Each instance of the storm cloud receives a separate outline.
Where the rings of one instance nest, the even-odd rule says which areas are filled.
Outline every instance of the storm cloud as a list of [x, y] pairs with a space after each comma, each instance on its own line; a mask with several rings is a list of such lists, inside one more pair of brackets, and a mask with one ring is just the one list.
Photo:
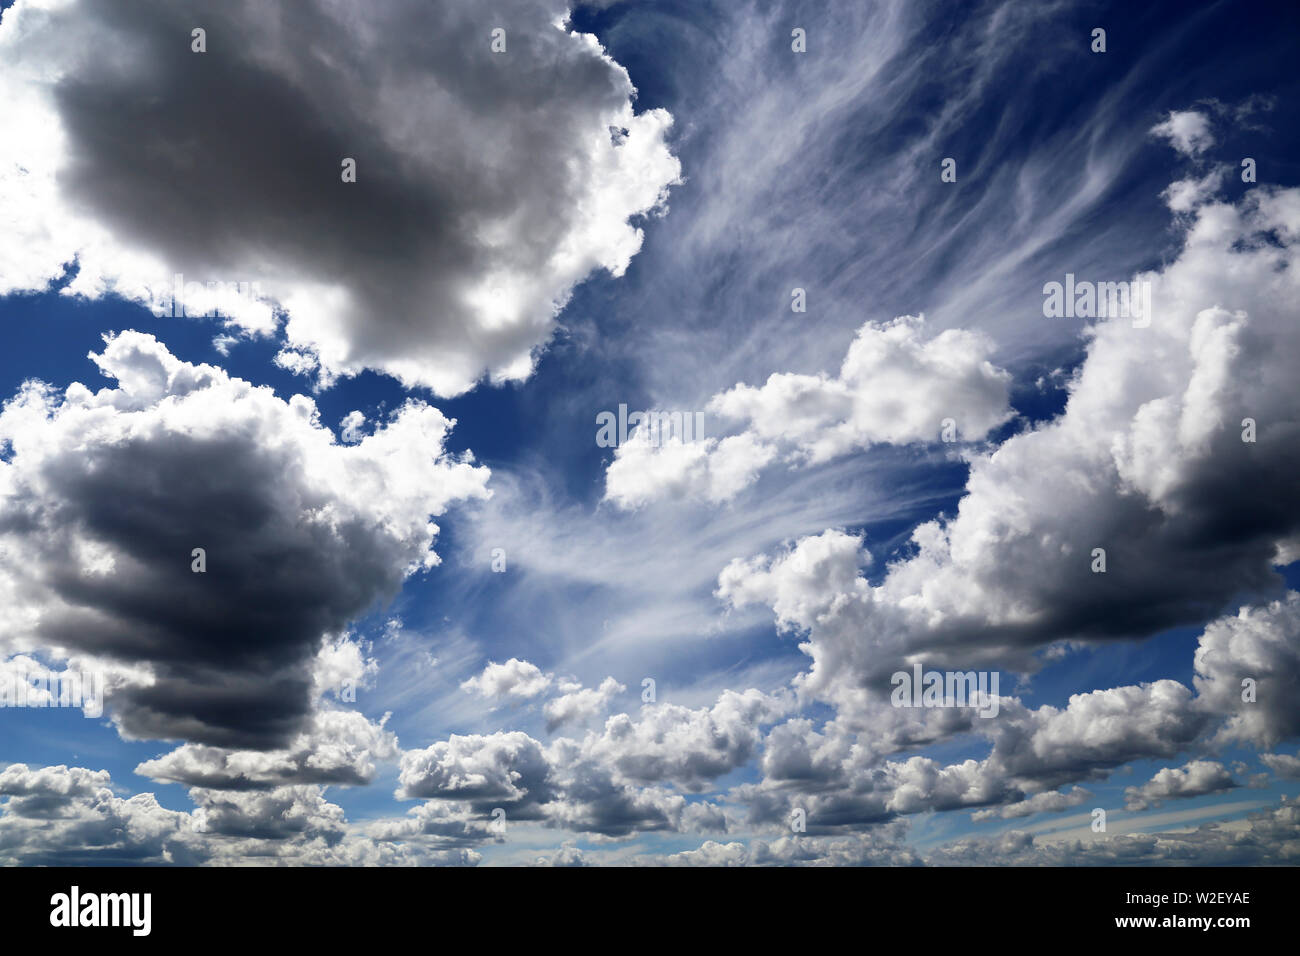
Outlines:
[[356, 445], [341, 445], [317, 420], [313, 402], [297, 395], [288, 402], [212, 367], [181, 362], [150, 336], [132, 332], [109, 339], [94, 361], [118, 386], [94, 392], [77, 382], [63, 392], [32, 381], [0, 412], [0, 442], [9, 454], [0, 464], [0, 590], [12, 611], [0, 627], [0, 640], [11, 650], [41, 649], [95, 661], [115, 673], [107, 707], [125, 735], [260, 749], [284, 745], [303, 725], [316, 697], [316, 658], [326, 635], [342, 631], [349, 620], [398, 588], [407, 574], [438, 564], [432, 545], [438, 527], [428, 519], [459, 499], [486, 496], [487, 469], [445, 454], [441, 445], [453, 422], [422, 402], [401, 407], [387, 424]]

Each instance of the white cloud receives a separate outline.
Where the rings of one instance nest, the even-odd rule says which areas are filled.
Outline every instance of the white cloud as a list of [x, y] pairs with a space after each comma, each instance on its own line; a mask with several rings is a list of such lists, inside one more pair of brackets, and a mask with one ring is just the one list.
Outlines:
[[1287, 779], [1300, 779], [1300, 757], [1292, 755], [1280, 754], [1261, 754], [1260, 758], [1268, 768], [1280, 777]]
[[606, 677], [597, 688], [580, 687], [546, 702], [543, 708], [543, 712], [547, 720], [547, 730], [552, 731], [565, 724], [585, 722], [604, 712], [614, 697], [625, 692], [627, 688], [612, 677]]
[[1166, 138], [1177, 151], [1188, 156], [1197, 156], [1213, 145], [1215, 141], [1208, 118], [1205, 114], [1195, 110], [1171, 111], [1167, 119], [1152, 128], [1151, 133]]
[[989, 362], [993, 342], [979, 333], [950, 329], [926, 339], [922, 317], [905, 316], [888, 323], [865, 323], [851, 344], [837, 376], [777, 373], [759, 388], [741, 384], [714, 396], [706, 405], [710, 414], [741, 423], [744, 431], [719, 440], [651, 442], [640, 430], [618, 448], [606, 474], [606, 498], [623, 508], [634, 508], [664, 497], [699, 497], [715, 502], [729, 501], [755, 480], [761, 470], [780, 458], [796, 466], [820, 464], [872, 445], [939, 441], [946, 426], [952, 425], [952, 440], [978, 440], [1011, 417], [1008, 401], [1009, 374]]
[[1207, 760], [1194, 760], [1179, 768], [1166, 767], [1160, 770], [1146, 783], [1139, 787], [1126, 787], [1124, 793], [1126, 810], [1141, 811], [1160, 806], [1165, 800], [1176, 798], [1187, 798], [1224, 792], [1237, 786], [1228, 770], [1219, 762]]
[[553, 678], [529, 662], [512, 658], [504, 663], [489, 662], [481, 674], [462, 683], [460, 688], [467, 692], [476, 692], [485, 698], [496, 699], [505, 696], [527, 699], [542, 695], [551, 685]]
[[1194, 683], [1200, 698], [1198, 705], [1207, 712], [1228, 717], [1218, 737], [1219, 742], [1234, 742], [1267, 748], [1300, 735], [1300, 704], [1292, 690], [1300, 679], [1300, 592], [1290, 591], [1285, 599], [1257, 608], [1242, 608], [1237, 615], [1224, 617], [1208, 625], [1199, 640], [1195, 656]]
[[374, 723], [357, 711], [324, 710], [314, 713], [309, 727], [284, 748], [269, 750], [238, 750], [188, 743], [158, 758], [140, 763], [134, 772], [153, 779], [209, 789], [262, 790], [285, 785], [310, 784], [363, 785], [374, 780], [377, 762], [398, 759], [398, 739], [385, 728], [386, 718]]
[[1076, 786], [1064, 793], [1053, 790], [1038, 793], [1024, 800], [1007, 804], [997, 808], [977, 811], [970, 816], [974, 822], [981, 822], [996, 819], [1009, 819], [1029, 816], [1045, 812], [1056, 813], [1078, 806], [1093, 798], [1093, 794], [1082, 787]]
[[[1300, 242], [1300, 191], [1259, 189], [1236, 205], [1202, 205], [1189, 223], [1185, 249], [1164, 271], [1137, 277], [1151, 284], [1154, 315], [1148, 328], [1113, 318], [1091, 326], [1088, 351], [1061, 416], [971, 458], [970, 475], [956, 513], [917, 526], [907, 549], [872, 586], [857, 571], [870, 557], [857, 551], [862, 540], [834, 531], [803, 538], [784, 555], [737, 559], [720, 574], [718, 594], [734, 606], [768, 604], [782, 624], [811, 632], [802, 647], [814, 660], [803, 686], [850, 706], [906, 661], [1030, 671], [1042, 666], [1041, 650], [1059, 642], [1138, 638], [1211, 618], [1244, 594], [1276, 594], [1280, 581], [1272, 570], [1300, 529], [1300, 428], [1290, 356], [1300, 353]], [[1255, 442], [1242, 441], [1244, 417], [1258, 423]], [[1106, 573], [1093, 572], [1096, 548], [1106, 551]]]

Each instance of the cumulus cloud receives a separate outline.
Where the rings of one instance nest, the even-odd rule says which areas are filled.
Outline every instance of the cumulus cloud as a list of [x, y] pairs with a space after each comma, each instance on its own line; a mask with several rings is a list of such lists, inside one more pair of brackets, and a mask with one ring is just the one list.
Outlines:
[[[1170, 759], [1241, 742], [1270, 747], [1300, 732], [1291, 686], [1300, 670], [1294, 649], [1300, 593], [1215, 618], [1245, 595], [1272, 596], [1280, 589], [1275, 567], [1295, 557], [1299, 417], [1289, 357], [1300, 351], [1296, 317], [1300, 191], [1262, 190], [1233, 205], [1205, 200], [1191, 209], [1183, 253], [1163, 271], [1138, 277], [1152, 284], [1155, 307], [1150, 327], [1106, 320], [1090, 328], [1088, 349], [1061, 416], [972, 457], [970, 476], [955, 515], [922, 524], [899, 556], [869, 580], [874, 560], [862, 535], [834, 529], [800, 538], [777, 553], [734, 559], [719, 575], [716, 595], [732, 607], [767, 606], [781, 631], [796, 634], [811, 666], [793, 680], [801, 701], [828, 702], [836, 714], [820, 731], [799, 718], [774, 729], [764, 744], [761, 780], [734, 788], [732, 798], [748, 807], [751, 824], [782, 825], [796, 807], [806, 811], [810, 833], [833, 834], [932, 809], [975, 808], [979, 820], [1063, 809], [1084, 792], [1054, 793], [1058, 788], [1104, 778], [1131, 760]], [[1147, 637], [1175, 625], [1206, 622], [1194, 660], [1194, 689], [1166, 679], [1072, 695], [1065, 707], [1029, 707], [1003, 696], [996, 721], [973, 720], [971, 709], [901, 710], [888, 706], [891, 673], [919, 663], [930, 669], [1035, 671], [1066, 643]], [[945, 766], [927, 758], [887, 761], [891, 753], [963, 734], [988, 738], [988, 757]], [[1164, 794], [1230, 785], [1197, 764], [1188, 781], [1169, 774], [1131, 799], [1150, 803]], [[1106, 573], [1091, 570], [1097, 546], [1106, 549]]]
[[[1300, 421], [1290, 357], [1300, 353], [1296, 305], [1300, 298], [1300, 191], [1260, 189], [1234, 206], [1219, 202], [1200, 206], [1189, 225], [1184, 250], [1164, 271], [1138, 277], [1153, 286], [1154, 315], [1150, 327], [1134, 327], [1129, 320], [1105, 320], [1091, 327], [1087, 357], [1072, 383], [1063, 415], [971, 458], [966, 490], [954, 516], [928, 521], [914, 530], [909, 547], [874, 586], [862, 577], [861, 537], [836, 531], [805, 538], [786, 554], [735, 560], [719, 577], [719, 595], [735, 606], [762, 602], [774, 608], [779, 622], [811, 633], [803, 647], [814, 660], [807, 689], [848, 694], [876, 685], [905, 661], [1035, 671], [1043, 649], [1059, 642], [1145, 637], [1167, 628], [1208, 621], [1241, 595], [1274, 595], [1281, 587], [1273, 568], [1293, 555], [1300, 521]], [[1105, 552], [1105, 573], [1094, 573], [1098, 547]]]
[[223, 836], [273, 840], [299, 836], [320, 837], [328, 844], [337, 843], [344, 834], [344, 814], [342, 808], [325, 800], [321, 786], [289, 786], [261, 792], [248, 791], [238, 792], [192, 789], [189, 794], [198, 807], [193, 816], [193, 828], [198, 832]]
[[634, 508], [666, 496], [703, 498], [716, 502], [729, 500], [754, 481], [761, 470], [780, 458], [795, 466], [819, 464], [872, 445], [938, 441], [950, 427], [951, 439], [978, 440], [1011, 417], [1008, 401], [1009, 374], [989, 362], [993, 341], [977, 332], [949, 329], [927, 339], [922, 317], [904, 316], [887, 323], [865, 323], [859, 330], [836, 376], [776, 373], [759, 387], [740, 384], [713, 397], [706, 406], [710, 414], [741, 424], [741, 433], [720, 439], [651, 441], [641, 428], [616, 453], [606, 472], [606, 498], [621, 507]]
[[551, 767], [541, 744], [522, 732], [514, 731], [485, 735], [454, 735], [423, 750], [407, 751], [401, 759], [399, 799], [435, 798], [467, 801], [477, 806], [515, 809], [545, 802], [551, 798]]
[[11, 812], [29, 816], [39, 816], [42, 809], [42, 800], [53, 797], [61, 800], [71, 797], [91, 796], [109, 785], [110, 779], [108, 771], [92, 771], [85, 768], [60, 766], [31, 769], [26, 764], [13, 764], [0, 771], [0, 793], [10, 798], [7, 804]]
[[255, 751], [231, 749], [188, 743], [169, 753], [138, 765], [134, 772], [156, 780], [179, 783], [193, 787], [226, 790], [267, 790], [285, 785], [329, 784], [340, 785], [362, 785], [373, 781], [377, 762], [399, 758], [397, 737], [385, 728], [386, 719], [374, 723], [356, 711], [317, 711], [311, 718], [311, 725], [283, 749]]
[[460, 686], [465, 692], [475, 692], [485, 698], [496, 699], [507, 696], [526, 699], [542, 695], [551, 685], [553, 678], [529, 662], [512, 658], [504, 663], [489, 662], [482, 673], [463, 682]]
[[1190, 213], [1199, 206], [1213, 199], [1221, 187], [1227, 171], [1225, 167], [1216, 167], [1202, 177], [1179, 180], [1171, 184], [1162, 194], [1167, 205], [1174, 213]]
[[572, 842], [565, 842], [548, 856], [537, 857], [533, 864], [537, 866], [562, 867], [582, 867], [591, 865], [586, 859], [584, 852]]
[[[597, 269], [621, 276], [642, 243], [638, 217], [660, 210], [681, 169], [664, 140], [672, 119], [663, 109], [635, 113], [630, 77], [591, 37], [569, 31], [563, 0], [510, 0], [497, 6], [381, 0], [361, 17], [330, 2], [310, 2], [272, 11], [250, 2], [201, 2], [181, 10], [160, 0], [118, 9], [72, 0], [44, 4], [20, 0], [0, 23], [0, 121], [10, 133], [0, 147], [0, 207], [11, 213], [0, 233], [0, 293], [44, 287], [75, 259], [80, 270], [66, 292], [94, 297], [110, 292], [155, 304], [181, 273], [188, 282], [257, 282], [266, 298], [288, 311], [283, 332], [300, 368], [329, 378], [370, 367], [447, 396], [465, 391], [486, 374], [499, 381], [526, 378], [573, 286]], [[265, 301], [225, 296], [227, 323], [248, 333], [269, 333], [276, 319]], [[491, 30], [506, 25], [506, 52], [491, 51]], [[191, 29], [206, 29], [206, 53], [191, 52]], [[356, 160], [356, 182], [343, 182], [343, 160]]]
[[1207, 760], [1194, 760], [1180, 768], [1162, 768], [1146, 783], [1139, 787], [1127, 787], [1124, 792], [1126, 809], [1132, 811], [1142, 811], [1159, 806], [1166, 800], [1174, 798], [1188, 798], [1227, 791], [1238, 786], [1227, 769], [1219, 762]]
[[1219, 742], [1238, 742], [1268, 749], [1300, 734], [1300, 704], [1293, 690], [1300, 678], [1300, 592], [1290, 591], [1285, 599], [1257, 608], [1243, 607], [1237, 615], [1225, 617], [1211, 623], [1200, 637], [1196, 651], [1194, 683], [1199, 695], [1199, 705], [1207, 712], [1227, 716], [1227, 721], [1218, 735]]
[[709, 437], [699, 441], [686, 442], [677, 437], [655, 442], [647, 432], [639, 429], [616, 450], [614, 459], [607, 468], [605, 498], [621, 508], [634, 509], [665, 497], [696, 498], [718, 503], [730, 500], [756, 479], [760, 470], [776, 458], [776, 450], [748, 435], [735, 435], [720, 439]]
[[1215, 141], [1209, 119], [1205, 114], [1196, 110], [1171, 111], [1166, 119], [1152, 128], [1151, 132], [1155, 135], [1167, 139], [1178, 152], [1190, 156], [1197, 156], [1213, 145]]
[[781, 714], [786, 703], [752, 689], [745, 692], [724, 691], [712, 706], [693, 709], [661, 702], [645, 708], [636, 717], [626, 714], [611, 716], [599, 732], [589, 731], [581, 740], [563, 737], [547, 747], [519, 730], [485, 735], [453, 735], [424, 749], [404, 752], [401, 759], [399, 799], [421, 799], [468, 804], [472, 814], [481, 816], [500, 806], [510, 820], [536, 820], [551, 826], [615, 837], [654, 831], [697, 832], [726, 831], [726, 811], [711, 802], [687, 798], [752, 759], [762, 738], [762, 726]]
[[785, 711], [788, 703], [751, 689], [741, 693], [725, 690], [712, 707], [692, 709], [664, 702], [643, 708], [637, 718], [625, 713], [609, 718], [600, 733], [586, 735], [581, 746], [581, 757], [609, 766], [625, 779], [640, 783], [671, 782], [688, 791], [699, 792], [711, 781], [748, 762], [761, 740], [761, 725], [771, 723]]
[[1103, 689], [1071, 695], [1065, 708], [1044, 706], [1035, 710], [1015, 709], [992, 732], [994, 743], [990, 764], [1019, 782], [1055, 786], [1112, 769], [1133, 760], [1156, 757], [1171, 758], [1197, 741], [1208, 723], [1192, 711], [1192, 691], [1176, 681], [1166, 679], [1147, 683]]
[[[1086, 359], [1070, 381], [1065, 412], [992, 448], [961, 446], [971, 472], [958, 509], [922, 524], [896, 554], [819, 519], [783, 546], [749, 545], [717, 577], [717, 595], [733, 609], [763, 604], [810, 661], [789, 694], [723, 691], [702, 708], [663, 703], [605, 716], [624, 685], [610, 677], [590, 689], [517, 658], [491, 663], [459, 686], [488, 701], [536, 701], [519, 712], [573, 734], [544, 744], [521, 730], [457, 734], [405, 753], [383, 719], [338, 709], [340, 687], [372, 680], [377, 667], [346, 625], [437, 559], [433, 516], [486, 492], [487, 470], [443, 450], [453, 421], [418, 401], [379, 421], [353, 410], [331, 432], [301, 395], [285, 401], [211, 367], [182, 363], [150, 337], [125, 332], [92, 358], [116, 387], [27, 385], [0, 415], [0, 651], [100, 663], [111, 673], [110, 713], [124, 736], [183, 740], [136, 772], [189, 787], [194, 812], [167, 811], [149, 794], [121, 800], [105, 771], [60, 767], [0, 770], [0, 862], [476, 863], [491, 814], [616, 841], [644, 832], [736, 834], [739, 806], [752, 826], [787, 835], [792, 810], [807, 812], [808, 834], [705, 844], [652, 861], [678, 865], [1296, 861], [1296, 805], [1193, 831], [1066, 843], [1016, 832], [915, 852], [901, 843], [909, 815], [962, 810], [978, 822], [1063, 812], [1092, 798], [1082, 786], [1136, 760], [1188, 760], [1124, 791], [1129, 810], [1237, 786], [1224, 767], [1201, 753], [1239, 743], [1272, 747], [1296, 737], [1300, 593], [1281, 598], [1276, 566], [1300, 556], [1300, 431], [1294, 381], [1300, 191], [1259, 186], [1234, 206], [1218, 200], [1222, 169], [1175, 183], [1163, 194], [1186, 240], [1174, 262], [1148, 275], [1156, 310], [1147, 328], [1109, 320], [1085, 329]], [[438, 8], [434, 58], [406, 35], [427, 28], [425, 8], [384, 0], [364, 22], [323, 1], [269, 15], [247, 3], [201, 6], [210, 51], [188, 52], [189, 19], [149, 1], [127, 11], [21, 0], [0, 27], [0, 116], [25, 134], [0, 145], [0, 205], [22, 226], [0, 237], [0, 292], [43, 287], [75, 257], [68, 294], [148, 299], [172, 271], [253, 278], [288, 312], [278, 364], [324, 384], [367, 367], [452, 395], [479, 381], [525, 378], [572, 286], [598, 268], [619, 275], [640, 246], [638, 215], [659, 210], [679, 168], [665, 145], [666, 113], [634, 114], [629, 78], [591, 39], [567, 32], [557, 0], [507, 0], [510, 54], [494, 55], [476, 9]], [[619, 448], [606, 474], [606, 500], [633, 509], [672, 496], [728, 503], [775, 466], [808, 470], [875, 445], [933, 444], [949, 418], [962, 441], [981, 441], [1010, 419], [1008, 375], [992, 364], [993, 342], [958, 329], [928, 337], [918, 317], [863, 325], [837, 373], [786, 373], [716, 392], [706, 409], [736, 434], [658, 445], [639, 433]], [[1036, 709], [1005, 696], [995, 722], [958, 708], [913, 713], [888, 706], [890, 672], [913, 665], [1032, 671], [1068, 647], [1134, 639], [1203, 621], [1191, 688], [1171, 679], [1097, 689]], [[403, 817], [349, 824], [326, 788], [367, 783], [398, 759], [399, 799], [422, 801]], [[1173, 112], [1154, 132], [1194, 159], [1215, 142], [1205, 115]], [[269, 333], [281, 317], [259, 303], [219, 297], [231, 333]], [[960, 737], [989, 744], [985, 757], [942, 760], [909, 751]], [[567, 843], [535, 863], [579, 866], [597, 854]], [[185, 111], [200, 101], [228, 119], [220, 136]], [[1296, 757], [1260, 757], [1278, 776], [1296, 775]], [[358, 157], [358, 183], [338, 182], [341, 155]], [[191, 548], [206, 549], [206, 573], [191, 572]], [[1096, 547], [1107, 551], [1106, 574], [1090, 569]]]
[[114, 794], [108, 772], [61, 766], [34, 768], [15, 763], [0, 773], [0, 797], [8, 798], [0, 805], [0, 860], [7, 865], [128, 865], [144, 863], [174, 863], [192, 865], [206, 860], [208, 855], [194, 836], [189, 814], [165, 809], [152, 794], [141, 794], [125, 799]]
[[546, 702], [542, 710], [547, 720], [547, 731], [553, 731], [564, 724], [585, 722], [604, 712], [614, 697], [626, 691], [626, 686], [617, 681], [612, 677], [606, 677], [597, 688], [578, 687]]
[[94, 391], [77, 382], [61, 393], [39, 382], [28, 382], [0, 413], [0, 444], [9, 453], [0, 463], [0, 592], [10, 610], [0, 624], [0, 647], [90, 659], [119, 676], [106, 705], [124, 735], [146, 738], [181, 738], [212, 746], [261, 749], [285, 746], [308, 718], [316, 693], [317, 658], [327, 634], [340, 634], [348, 621], [397, 589], [405, 577], [440, 561], [431, 547], [439, 529], [430, 519], [458, 500], [486, 497], [487, 470], [443, 451], [443, 442], [454, 423], [429, 405], [411, 400], [361, 443], [343, 447], [318, 420], [313, 402], [299, 395], [283, 402], [272, 391], [229, 376], [219, 368], [182, 362], [151, 336], [126, 331], [90, 357], [115, 386]]
[[[1243, 738], [1242, 715], [1258, 717], [1264, 727], [1289, 711], [1285, 695], [1267, 708], [1218, 698], [1197, 665], [1199, 693], [1168, 679], [1071, 695], [1065, 706], [1026, 707], [1019, 699], [1003, 697], [997, 720], [962, 717], [962, 708], [936, 708], [919, 717], [861, 695], [831, 693], [838, 715], [818, 731], [812, 721], [800, 716], [774, 727], [763, 742], [760, 781], [734, 787], [730, 799], [748, 807], [751, 824], [785, 824], [796, 809], [803, 810], [809, 834], [829, 834], [878, 825], [896, 817], [923, 812], [980, 807], [971, 816], [977, 822], [1065, 810], [1089, 799], [1090, 793], [1078, 785], [1063, 793], [1056, 788], [1091, 780], [1105, 780], [1118, 768], [1137, 760], [1168, 760], [1188, 751], [1211, 751]], [[1167, 798], [1222, 792], [1238, 786], [1220, 763], [1198, 758], [1180, 770], [1163, 769], [1148, 784], [1126, 790], [1129, 809], [1143, 809]], [[988, 756], [946, 765], [925, 756], [887, 761], [888, 754], [918, 745], [951, 739], [963, 733], [988, 739]], [[1201, 647], [1218, 645], [1224, 632], [1245, 619], [1258, 626], [1263, 607], [1212, 622], [1201, 637]], [[1287, 757], [1264, 761], [1279, 773], [1287, 772]], [[1295, 683], [1272, 674], [1270, 689]], [[1250, 644], [1238, 648], [1248, 659]], [[1263, 645], [1279, 640], [1275, 631]]]
[[16, 763], [0, 771], [0, 861], [7, 865], [263, 865], [358, 866], [381, 865], [474, 865], [482, 858], [462, 836], [443, 834], [433, 827], [410, 826], [407, 821], [376, 820], [361, 824], [348, 823], [341, 808], [327, 800], [321, 786], [299, 785], [252, 791], [193, 789], [189, 793], [197, 808], [189, 813], [164, 808], [152, 793], [120, 798], [107, 772], [62, 766], [35, 768]]
[[921, 864], [921, 858], [915, 851], [902, 844], [903, 830], [891, 825], [866, 833], [831, 839], [811, 835], [787, 836], [773, 840], [733, 841], [725, 844], [710, 840], [695, 849], [647, 860], [651, 865], [676, 866], [732, 867], [751, 866], [915, 866]]
[[1300, 780], [1300, 757], [1294, 755], [1278, 754], [1261, 754], [1260, 758], [1269, 769], [1278, 776], [1287, 779], [1295, 779]]

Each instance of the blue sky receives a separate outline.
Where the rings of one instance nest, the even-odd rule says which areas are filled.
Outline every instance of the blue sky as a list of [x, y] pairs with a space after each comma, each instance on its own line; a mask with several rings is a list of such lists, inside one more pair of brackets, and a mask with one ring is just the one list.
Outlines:
[[[0, 197], [13, 227], [0, 245], [0, 395], [48, 382], [51, 404], [0, 419], [0, 594], [19, 609], [0, 633], [0, 656], [114, 674], [101, 719], [64, 708], [0, 708], [0, 856], [8, 862], [621, 863], [1268, 863], [1294, 848], [1300, 715], [1282, 696], [1297, 676], [1296, 339], [1294, 285], [1300, 168], [1295, 76], [1280, 68], [1295, 45], [1300, 15], [1286, 3], [835, 4], [623, 2], [578, 7], [556, 28], [552, 0], [378, 6], [362, 28], [307, 4], [277, 32], [242, 8], [142, 6], [128, 18], [70, 1], [49, 12], [0, 3], [0, 120], [18, 133], [0, 153]], [[993, 720], [891, 708], [888, 675], [919, 661], [940, 670], [998, 672], [1006, 705]], [[272, 308], [221, 317], [155, 317], [135, 289], [174, 275], [260, 283]], [[1045, 318], [1043, 285], [1066, 276], [1154, 287], [1151, 329], [1123, 317]], [[600, 447], [596, 415], [619, 409], [703, 412], [706, 440]], [[214, 555], [214, 584], [179, 581], [163, 543], [223, 527], [210, 509], [243, 496]], [[270, 529], [316, 529], [283, 547], [303, 579], [241, 555], [281, 554]], [[356, 701], [325, 685], [321, 643], [336, 648]], [[120, 556], [106, 578], [66, 569], [87, 547]], [[192, 389], [185, 370], [145, 386], [175, 361], [224, 370]], [[357, 190], [337, 182], [335, 145], [359, 155]], [[73, 382], [113, 396], [58, 406]], [[418, 417], [413, 401], [456, 421], [445, 435]], [[46, 818], [22, 803], [40, 792], [64, 802]], [[1255, 704], [1231, 699], [1243, 675], [1260, 681]], [[233, 765], [296, 765], [225, 780]], [[190, 51], [189, 27], [207, 24], [207, 52]], [[1259, 420], [1259, 442], [1238, 440], [1242, 415]], [[1105, 577], [1087, 570], [1095, 546], [1109, 552]], [[297, 395], [315, 402], [314, 425], [300, 425]], [[1029, 847], [996, 842], [1012, 829], [1035, 835]], [[1092, 807], [1107, 808], [1109, 831], [1090, 829]], [[488, 34], [504, 24], [509, 46], [493, 54]], [[233, 379], [272, 390], [246, 402]], [[360, 714], [345, 733], [323, 715]]]

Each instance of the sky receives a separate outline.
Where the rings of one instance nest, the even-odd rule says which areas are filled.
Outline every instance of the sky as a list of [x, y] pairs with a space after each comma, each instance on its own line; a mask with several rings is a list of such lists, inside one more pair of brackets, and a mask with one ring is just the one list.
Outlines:
[[855, 2], [334, 2], [0, 1], [0, 781], [0, 862], [12, 865], [1277, 865], [1300, 861], [1300, 384], [1300, 78], [1284, 69], [1300, 35], [1293, 3]]

